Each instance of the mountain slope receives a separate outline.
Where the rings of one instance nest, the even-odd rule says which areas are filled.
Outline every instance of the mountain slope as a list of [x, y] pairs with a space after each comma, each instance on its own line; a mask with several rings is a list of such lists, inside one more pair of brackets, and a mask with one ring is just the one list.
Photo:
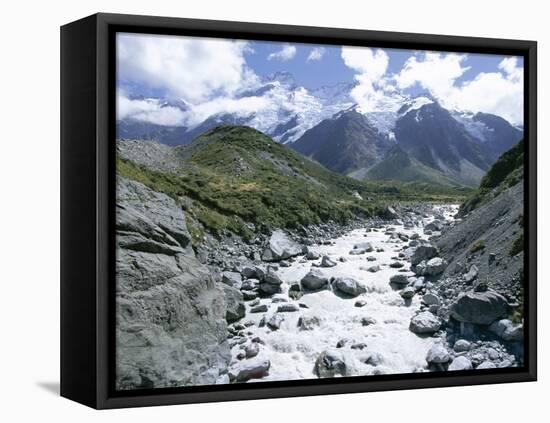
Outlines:
[[464, 216], [488, 201], [495, 197], [503, 191], [515, 185], [520, 181], [523, 181], [524, 161], [524, 141], [522, 140], [503, 154], [493, 165], [482, 179], [478, 188], [461, 206], [459, 210], [459, 215]]
[[[464, 192], [451, 192], [447, 190], [419, 189], [415, 186], [402, 187], [393, 183], [371, 183], [357, 180], [335, 173], [312, 161], [254, 129], [248, 127], [224, 125], [211, 129], [186, 146], [170, 147], [152, 142], [117, 140], [117, 173], [121, 176], [140, 182], [157, 192], [165, 193], [180, 203], [188, 213], [191, 225], [196, 222], [203, 228], [214, 234], [229, 230], [246, 238], [257, 232], [275, 228], [288, 228], [333, 220], [342, 222], [356, 217], [377, 214], [388, 202], [429, 200], [446, 201]], [[200, 240], [202, 234], [198, 231], [192, 231], [194, 242]]]
[[462, 183], [476, 186], [488, 167], [490, 162], [484, 153], [478, 140], [471, 136], [462, 124], [452, 117], [449, 111], [443, 108], [437, 103], [431, 103], [409, 112], [397, 120], [394, 133], [398, 144], [407, 153], [425, 165], [437, 170]]
[[384, 155], [393, 144], [370, 124], [366, 117], [352, 109], [334, 116], [330, 119], [326, 119], [306, 132], [295, 142], [290, 145], [295, 150], [315, 160], [331, 170], [344, 174], [348, 174], [359, 169], [368, 168], [382, 159]]
[[416, 182], [424, 182], [436, 185], [453, 186], [460, 186], [458, 183], [441, 172], [422, 163], [418, 160], [406, 153], [398, 146], [396, 146], [386, 154], [383, 160], [372, 167], [365, 172], [352, 174], [350, 175], [359, 179], [395, 181]]

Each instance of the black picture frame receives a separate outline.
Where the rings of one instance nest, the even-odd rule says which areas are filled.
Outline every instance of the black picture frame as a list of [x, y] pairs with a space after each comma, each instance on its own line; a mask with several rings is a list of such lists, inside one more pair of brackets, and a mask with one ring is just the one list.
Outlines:
[[[329, 394], [533, 381], [537, 378], [537, 201], [536, 194], [537, 162], [536, 157], [537, 117], [537, 46], [535, 41], [525, 41], [280, 25], [98, 13], [61, 27], [61, 396], [98, 409]], [[524, 83], [525, 161], [525, 229], [526, 244], [525, 287], [525, 367], [476, 371], [443, 372], [229, 385], [220, 385], [117, 392], [113, 389], [114, 309], [114, 193], [115, 115], [114, 36], [117, 32], [135, 32], [314, 43], [477, 53], [493, 53], [523, 56], [525, 73]]]

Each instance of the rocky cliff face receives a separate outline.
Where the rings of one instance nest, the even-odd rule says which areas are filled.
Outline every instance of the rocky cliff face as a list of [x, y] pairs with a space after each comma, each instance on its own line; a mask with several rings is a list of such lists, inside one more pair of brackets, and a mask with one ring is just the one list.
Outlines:
[[139, 183], [117, 177], [116, 240], [117, 244], [116, 263], [117, 280], [116, 284], [116, 385], [118, 389], [154, 388], [176, 386], [212, 384], [227, 381], [227, 367], [231, 357], [227, 339], [226, 306], [223, 289], [215, 283], [207, 269], [197, 260], [192, 249], [182, 210], [171, 197], [153, 191]]

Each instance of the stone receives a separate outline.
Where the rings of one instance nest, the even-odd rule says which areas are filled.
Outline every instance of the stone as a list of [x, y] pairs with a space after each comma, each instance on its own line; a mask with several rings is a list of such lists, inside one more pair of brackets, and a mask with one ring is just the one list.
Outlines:
[[321, 320], [321, 319], [316, 316], [310, 315], [302, 315], [298, 320], [298, 326], [300, 330], [308, 331], [320, 326]]
[[266, 322], [266, 324], [270, 329], [275, 331], [276, 330], [280, 329], [281, 324], [284, 320], [284, 316], [281, 314], [273, 314], [270, 319]]
[[268, 284], [280, 286], [283, 282], [279, 275], [273, 270], [269, 269], [266, 273], [263, 279], [263, 282]]
[[523, 341], [524, 334], [523, 331], [523, 324], [514, 324], [511, 320], [507, 319], [502, 319], [494, 322], [489, 326], [489, 330], [494, 333], [499, 337], [506, 341], [513, 342], [518, 342]]
[[242, 281], [242, 277], [240, 273], [236, 272], [235, 272], [226, 271], [222, 272], [222, 282], [228, 286], [240, 288], [241, 283]]
[[443, 223], [439, 220], [435, 220], [431, 222], [424, 226], [424, 230], [427, 231], [441, 231], [443, 228]]
[[408, 277], [407, 275], [402, 273], [398, 273], [390, 277], [390, 284], [399, 286], [400, 287], [405, 286], [409, 284]]
[[246, 346], [245, 351], [245, 357], [247, 358], [251, 358], [257, 356], [260, 350], [259, 343], [252, 342], [252, 343]]
[[420, 263], [420, 262], [429, 260], [432, 258], [436, 257], [439, 253], [438, 249], [430, 244], [425, 245], [421, 245], [416, 248], [413, 253], [411, 257], [411, 264], [414, 266]]
[[356, 297], [366, 292], [366, 289], [363, 283], [349, 277], [338, 277], [332, 282], [332, 286], [335, 291], [340, 294], [351, 297]]
[[237, 365], [229, 370], [229, 377], [231, 381], [240, 382], [245, 382], [251, 379], [259, 379], [268, 375], [269, 374], [270, 362], [269, 360], [254, 358], [254, 359], [242, 361], [236, 364]]
[[441, 302], [438, 296], [432, 293], [428, 292], [429, 293], [424, 294], [422, 298], [423, 303], [429, 306], [434, 305], [439, 306]]
[[331, 259], [331, 258], [325, 255], [325, 256], [322, 257], [320, 266], [323, 267], [333, 267], [337, 265], [337, 263]]
[[293, 303], [286, 303], [278, 306], [277, 311], [278, 312], [295, 312], [299, 311], [299, 307], [297, 304]]
[[367, 261], [372, 261], [370, 262], [375, 261], [377, 260], [375, 256], [369, 256], [365, 259], [367, 259]]
[[377, 323], [376, 319], [373, 319], [375, 318], [368, 316], [366, 316], [361, 318], [361, 322], [362, 326], [369, 326]]
[[366, 253], [366, 250], [362, 249], [356, 249], [349, 251], [348, 255], [362, 255]]
[[255, 267], [251, 266], [244, 266], [242, 269], [241, 274], [247, 279], [256, 279], [257, 277]]
[[428, 351], [426, 358], [427, 363], [443, 364], [449, 362], [451, 359], [450, 355], [447, 349], [442, 345], [436, 342]]
[[365, 252], [371, 252], [375, 250], [370, 242], [362, 242], [354, 245], [353, 248], [355, 250], [362, 250]]
[[439, 257], [435, 257], [427, 261], [425, 270], [424, 271], [424, 275], [429, 276], [436, 276], [442, 273], [445, 269], [447, 265], [447, 261]]
[[275, 230], [272, 234], [262, 255], [262, 260], [267, 261], [278, 261], [299, 255], [302, 253], [302, 247], [294, 241], [282, 230]]
[[367, 268], [367, 270], [368, 272], [375, 273], [381, 270], [381, 267], [378, 265], [374, 265]]
[[391, 262], [389, 266], [392, 268], [400, 268], [404, 267], [404, 264], [402, 262], [396, 261], [392, 261], [394, 262]]
[[302, 287], [304, 290], [315, 291], [327, 288], [329, 283], [328, 277], [323, 274], [320, 270], [316, 269], [312, 269], [304, 276], [300, 282]]
[[477, 278], [478, 272], [478, 267], [474, 265], [472, 265], [467, 273], [463, 276], [466, 283], [471, 283]]
[[228, 323], [231, 323], [241, 319], [245, 316], [246, 309], [244, 303], [244, 299], [241, 291], [234, 287], [229, 285], [221, 284], [224, 292], [227, 310], [226, 313], [226, 319]]
[[115, 373], [115, 388], [121, 390], [128, 390], [146, 388], [161, 388], [180, 385], [184, 380], [191, 385], [213, 385], [226, 371], [231, 359], [230, 346], [227, 339], [226, 302], [222, 284], [215, 282], [209, 269], [198, 260], [192, 248], [184, 211], [171, 197], [154, 191], [140, 183], [116, 176], [116, 253], [113, 257], [116, 265], [116, 306], [117, 356]]
[[361, 307], [365, 307], [363, 306], [367, 305], [367, 301], [363, 299], [360, 299], [355, 302], [354, 306], [359, 308]]
[[490, 361], [484, 361], [477, 366], [476, 369], [494, 369], [498, 367], [493, 363]]
[[449, 371], [454, 371], [469, 370], [473, 369], [473, 365], [469, 359], [463, 356], [459, 356], [455, 358], [454, 358], [448, 368]]
[[485, 325], [489, 325], [500, 318], [507, 315], [509, 311], [509, 306], [505, 298], [498, 293], [493, 291], [479, 292], [474, 292], [470, 291], [462, 294], [450, 305], [450, 315], [457, 321]]
[[242, 295], [244, 300], [246, 301], [250, 301], [255, 300], [258, 296], [258, 292], [255, 291], [241, 290]]
[[412, 318], [410, 323], [409, 328], [413, 333], [422, 334], [432, 334], [438, 331], [441, 327], [441, 323], [438, 317], [428, 311], [423, 311], [418, 314]]
[[400, 292], [401, 297], [405, 299], [411, 299], [415, 294], [415, 289], [412, 287], [409, 286], [405, 288]]
[[256, 289], [259, 285], [260, 281], [257, 279], [245, 279], [247, 280], [243, 281], [240, 287], [241, 290], [244, 291], [250, 291]]
[[453, 350], [458, 353], [463, 352], [469, 351], [471, 346], [470, 342], [467, 342], [469, 341], [463, 339], [459, 339], [454, 343]]
[[366, 364], [373, 366], [377, 366], [381, 365], [384, 361], [384, 358], [382, 354], [375, 352], [374, 352], [370, 354], [363, 360], [362, 361]]
[[268, 308], [269, 307], [265, 304], [261, 304], [253, 307], [251, 307], [250, 312], [253, 313], [258, 313], [267, 312]]
[[389, 206], [388, 206], [382, 211], [381, 216], [384, 218], [390, 220], [394, 219], [398, 219], [399, 217], [398, 213], [396, 211], [393, 207]]
[[338, 375], [345, 376], [347, 368], [344, 359], [343, 355], [337, 350], [324, 350], [318, 357], [315, 363], [314, 368], [314, 373], [320, 378], [334, 377]]
[[320, 254], [318, 252], [311, 250], [308, 249], [308, 251], [306, 255], [307, 260], [316, 260], [320, 258]]

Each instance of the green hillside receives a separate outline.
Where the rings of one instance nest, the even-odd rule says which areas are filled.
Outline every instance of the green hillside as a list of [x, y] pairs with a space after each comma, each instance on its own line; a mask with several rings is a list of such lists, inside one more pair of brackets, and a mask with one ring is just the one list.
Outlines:
[[523, 180], [524, 162], [524, 141], [521, 140], [509, 150], [502, 154], [498, 160], [493, 165], [482, 179], [478, 188], [461, 206], [459, 210], [459, 215], [465, 215], [481, 205], [487, 202], [504, 190], [514, 185]]
[[422, 192], [414, 186], [360, 181], [332, 172], [252, 128], [240, 126], [220, 126], [204, 133], [188, 145], [171, 149], [181, 167], [177, 172], [161, 171], [151, 166], [146, 167], [119, 155], [117, 163], [117, 172], [121, 175], [141, 182], [153, 189], [170, 195], [182, 204], [191, 216], [212, 232], [228, 229], [245, 237], [251, 236], [254, 232], [276, 227], [288, 228], [333, 220], [343, 222], [357, 216], [375, 215], [386, 203], [398, 201], [439, 200], [449, 199], [447, 193], [442, 194], [422, 187]]

